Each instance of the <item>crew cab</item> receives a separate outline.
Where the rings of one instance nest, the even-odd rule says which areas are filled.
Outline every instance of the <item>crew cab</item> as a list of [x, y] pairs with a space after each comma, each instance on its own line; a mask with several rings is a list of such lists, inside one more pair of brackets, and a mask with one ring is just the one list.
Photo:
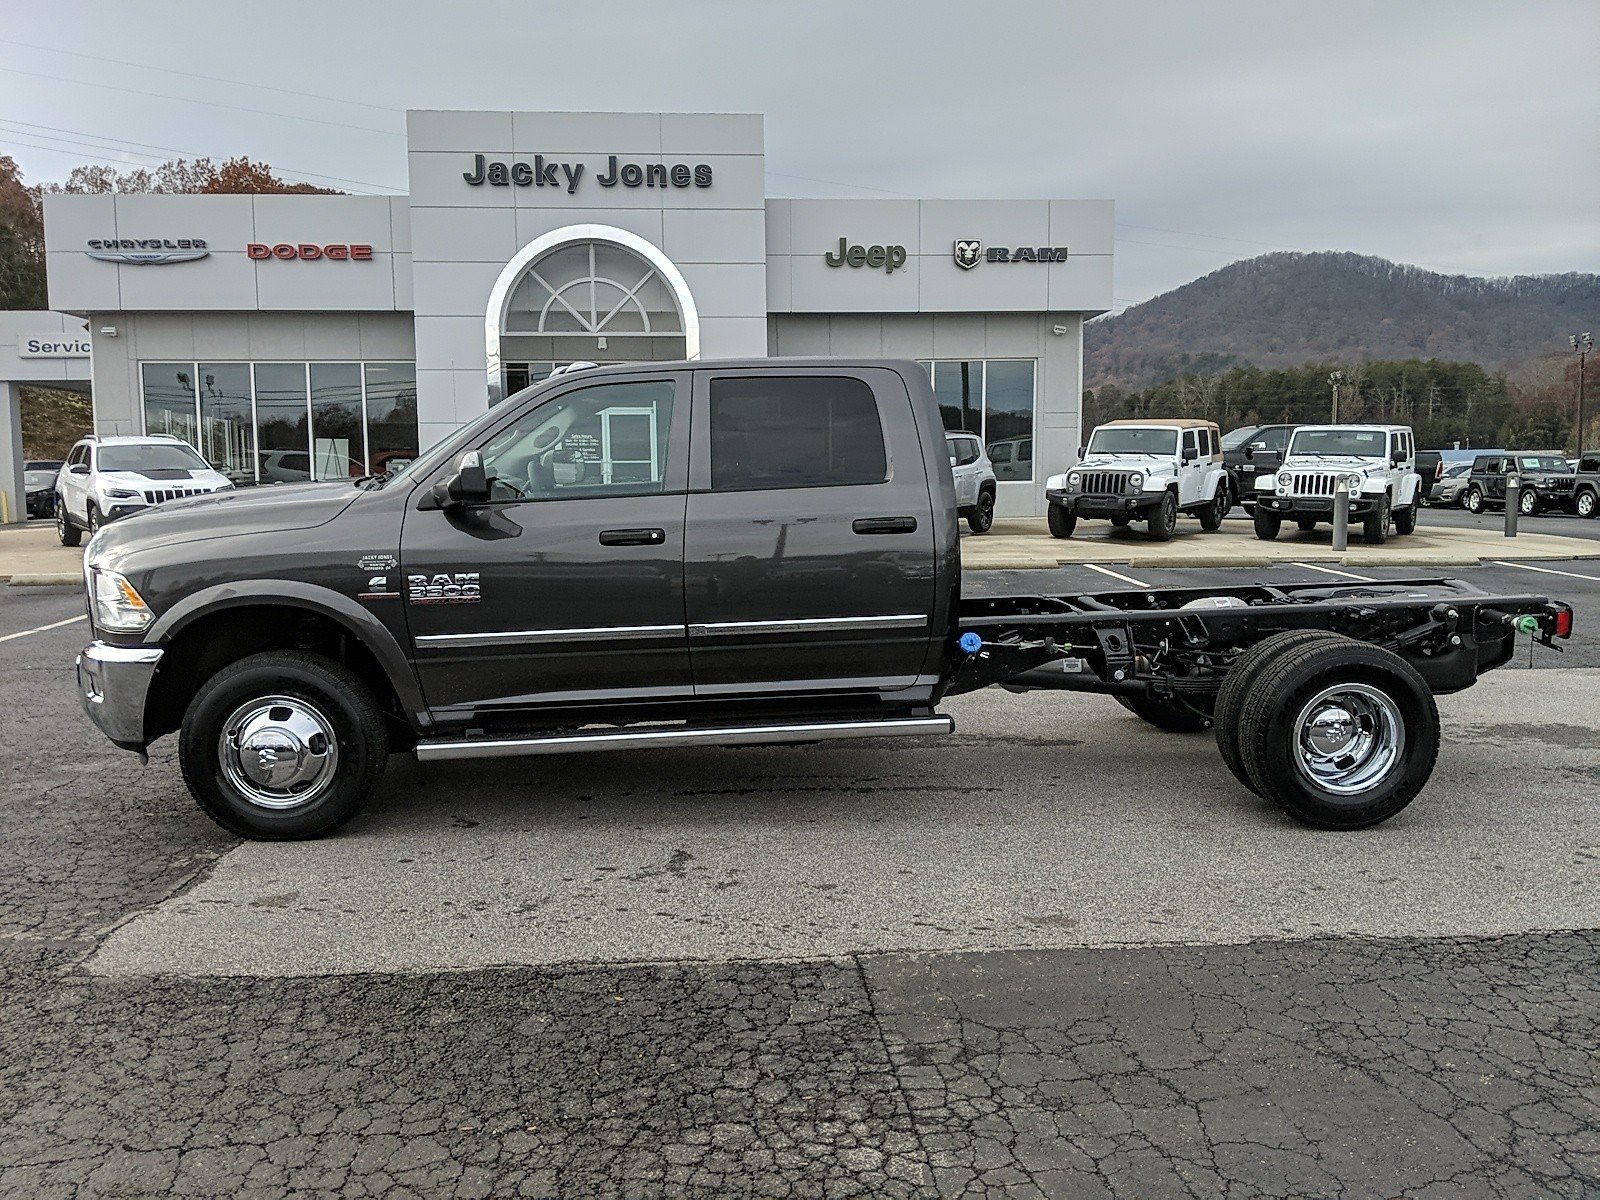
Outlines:
[[1241, 784], [1311, 824], [1346, 829], [1382, 821], [1408, 804], [1430, 776], [1440, 735], [1433, 693], [1461, 690], [1512, 656], [1519, 632], [1549, 646], [1571, 633], [1571, 608], [1537, 595], [1492, 596], [1449, 579], [962, 598], [956, 495], [938, 404], [916, 362], [765, 360], [644, 364], [558, 373], [490, 410], [393, 475], [231, 492], [170, 503], [101, 529], [85, 552], [92, 639], [76, 664], [84, 711], [116, 745], [135, 752], [176, 731], [183, 779], [204, 810], [226, 828], [255, 839], [326, 835], [354, 815], [375, 790], [391, 751], [429, 762], [671, 746], [766, 744], [952, 733], [942, 700], [989, 685], [1110, 694], [1162, 731], [1214, 731], [1225, 764]]
[[1421, 481], [1415, 467], [1416, 448], [1410, 427], [1374, 425], [1321, 425], [1298, 427], [1291, 436], [1283, 463], [1276, 472], [1256, 477], [1255, 535], [1261, 540], [1275, 540], [1285, 519], [1293, 519], [1302, 532], [1312, 532], [1318, 524], [1333, 521], [1336, 492], [1348, 492], [1350, 519], [1362, 521], [1364, 543], [1384, 544], [1391, 524], [1398, 535], [1413, 533], [1420, 505]]
[[1475, 514], [1491, 509], [1503, 510], [1508, 500], [1508, 480], [1514, 476], [1518, 479], [1517, 509], [1520, 515], [1531, 517], [1548, 510], [1577, 511], [1577, 477], [1564, 457], [1554, 452], [1534, 453], [1521, 452], [1480, 455], [1474, 460], [1463, 501], [1464, 507]]
[[1142, 518], [1153, 541], [1171, 540], [1179, 512], [1199, 517], [1203, 531], [1216, 532], [1230, 507], [1229, 477], [1224, 467], [1219, 429], [1213, 422], [1196, 420], [1153, 421], [1116, 420], [1097, 427], [1079, 452], [1080, 464], [1047, 480], [1048, 527], [1053, 537], [1071, 538], [1079, 518], [1105, 518], [1120, 527]]

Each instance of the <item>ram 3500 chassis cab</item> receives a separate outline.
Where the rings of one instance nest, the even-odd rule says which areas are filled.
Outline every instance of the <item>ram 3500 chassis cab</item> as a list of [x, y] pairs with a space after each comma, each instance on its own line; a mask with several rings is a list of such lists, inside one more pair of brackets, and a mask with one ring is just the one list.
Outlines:
[[1571, 633], [1571, 609], [1537, 595], [1491, 596], [1450, 580], [963, 599], [953, 480], [938, 407], [923, 370], [913, 362], [763, 360], [672, 363], [567, 371], [512, 397], [388, 478], [238, 491], [166, 504], [100, 530], [86, 551], [93, 639], [77, 661], [84, 709], [114, 743], [134, 752], [177, 730], [183, 777], [203, 808], [223, 826], [255, 839], [313, 837], [338, 828], [370, 795], [392, 751], [428, 761], [692, 744], [761, 744], [952, 732], [941, 699], [987, 686], [1108, 693], [1154, 726], [1179, 733], [1213, 729], [1225, 763], [1242, 784], [1313, 825], [1351, 828], [1381, 821], [1410, 803], [1432, 772], [1440, 734], [1433, 693], [1459, 690], [1511, 656], [1519, 629], [1547, 645]]

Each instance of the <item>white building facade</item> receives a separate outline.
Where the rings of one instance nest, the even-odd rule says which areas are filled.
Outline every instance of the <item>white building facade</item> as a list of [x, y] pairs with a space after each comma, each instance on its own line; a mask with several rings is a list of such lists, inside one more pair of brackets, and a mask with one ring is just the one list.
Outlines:
[[51, 305], [88, 321], [96, 427], [101, 434], [172, 432], [243, 484], [363, 474], [392, 468], [560, 364], [809, 354], [908, 358], [927, 363], [948, 426], [979, 433], [996, 461], [1002, 515], [1042, 514], [1044, 477], [1069, 460], [1079, 441], [1083, 321], [1112, 306], [1113, 203], [1101, 200], [769, 199], [765, 194], [763, 121], [759, 115], [457, 112], [418, 111], [408, 114], [409, 196], [49, 196], [44, 210]]

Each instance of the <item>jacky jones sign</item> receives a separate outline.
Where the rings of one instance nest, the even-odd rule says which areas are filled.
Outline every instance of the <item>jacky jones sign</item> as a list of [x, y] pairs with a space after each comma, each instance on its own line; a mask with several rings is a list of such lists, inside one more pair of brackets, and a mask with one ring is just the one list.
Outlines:
[[[585, 163], [553, 160], [536, 154], [531, 161], [517, 159], [509, 162], [488, 159], [481, 153], [474, 155], [472, 169], [461, 173], [465, 182], [472, 186], [562, 187], [569, 194], [576, 193], [586, 170]], [[677, 164], [623, 162], [615, 155], [609, 155], [605, 171], [594, 176], [600, 187], [709, 188], [713, 182], [713, 170], [709, 164]]]

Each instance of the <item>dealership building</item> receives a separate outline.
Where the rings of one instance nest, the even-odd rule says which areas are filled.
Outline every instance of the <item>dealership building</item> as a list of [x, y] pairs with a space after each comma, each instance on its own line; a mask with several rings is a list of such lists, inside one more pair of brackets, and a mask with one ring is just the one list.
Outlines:
[[1079, 441], [1083, 321], [1112, 306], [1113, 204], [1105, 199], [788, 199], [767, 197], [762, 116], [747, 114], [641, 114], [414, 111], [407, 115], [409, 195], [54, 195], [44, 205], [51, 307], [87, 321], [96, 430], [102, 434], [173, 433], [243, 484], [362, 474], [395, 466], [561, 364], [788, 355], [913, 358], [927, 364], [947, 425], [979, 433], [996, 461], [1001, 515], [1042, 514], [1044, 476], [1069, 460]]

